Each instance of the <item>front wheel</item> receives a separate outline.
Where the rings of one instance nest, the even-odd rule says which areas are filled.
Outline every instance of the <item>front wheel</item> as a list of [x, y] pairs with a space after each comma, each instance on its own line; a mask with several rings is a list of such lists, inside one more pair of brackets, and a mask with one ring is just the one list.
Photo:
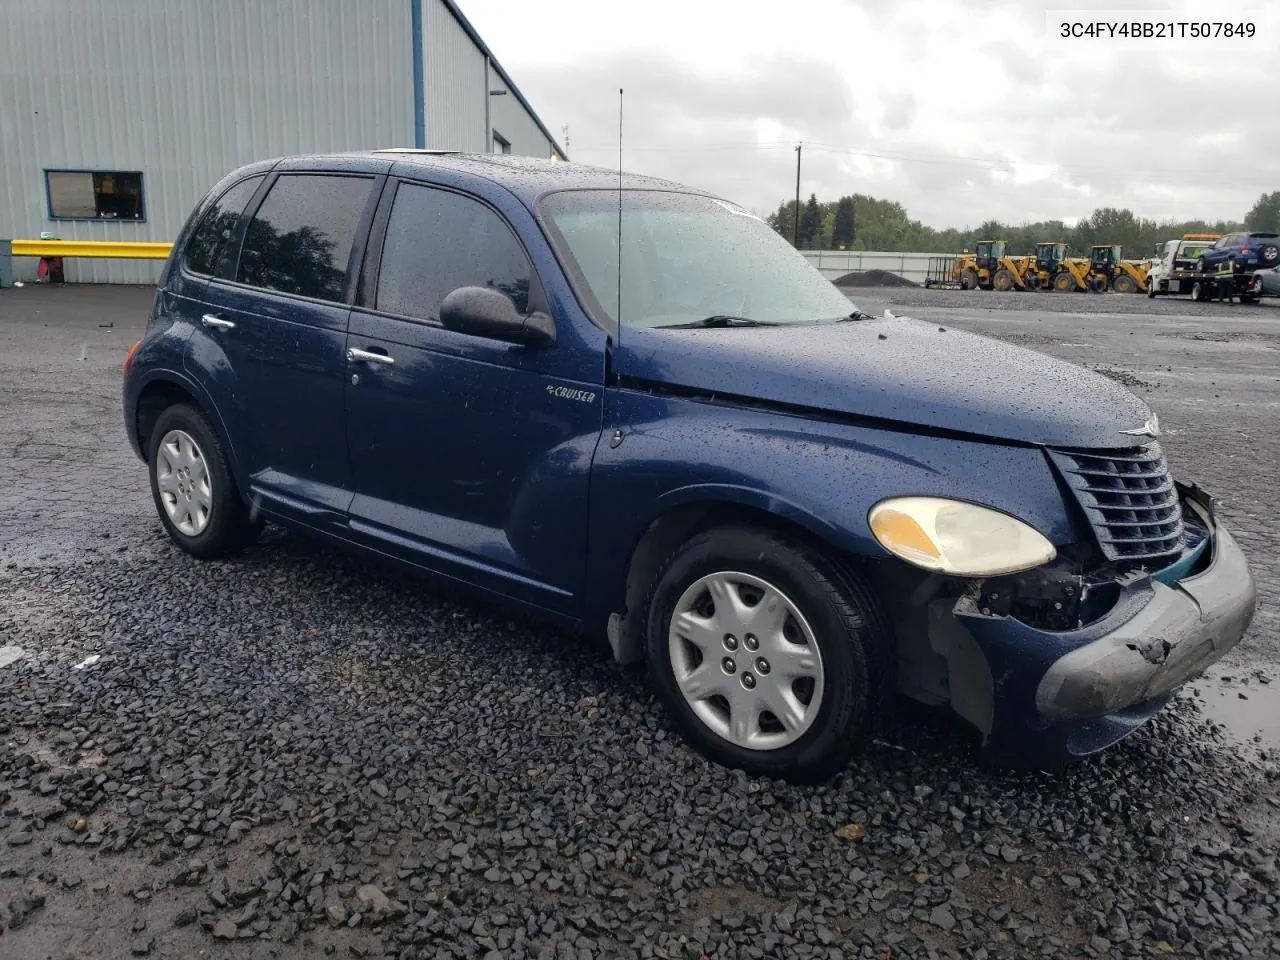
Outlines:
[[756, 775], [812, 783], [839, 773], [865, 741], [868, 724], [882, 709], [892, 667], [890, 639], [879, 609], [861, 581], [812, 548], [752, 527], [721, 527], [697, 535], [675, 552], [660, 571], [647, 603], [646, 651], [657, 686], [683, 736], [712, 761]]
[[1120, 274], [1113, 280], [1113, 288], [1117, 293], [1130, 294], [1137, 292], [1137, 285], [1135, 280], [1130, 276], [1126, 274]]
[[252, 541], [261, 528], [238, 493], [222, 446], [212, 426], [202, 412], [188, 404], [177, 404], [162, 411], [151, 431], [148, 460], [152, 493], [159, 517], [171, 539], [187, 553], [205, 560], [227, 556]]

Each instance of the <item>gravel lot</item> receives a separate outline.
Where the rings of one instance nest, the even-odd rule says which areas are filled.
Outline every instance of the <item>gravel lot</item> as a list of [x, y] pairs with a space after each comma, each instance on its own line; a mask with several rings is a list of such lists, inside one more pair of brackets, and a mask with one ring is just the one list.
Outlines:
[[119, 424], [119, 361], [142, 327], [151, 292], [137, 288], [25, 288], [0, 292], [0, 713], [0, 952], [6, 960], [85, 957], [703, 957], [1280, 957], [1280, 766], [1266, 749], [1280, 682], [1280, 485], [1276, 485], [1280, 309], [1107, 297], [856, 290], [856, 302], [992, 334], [1111, 372], [1158, 406], [1174, 470], [1214, 491], [1253, 563], [1264, 606], [1226, 669], [1119, 747], [1058, 777], [986, 770], [959, 722], [907, 709], [846, 775], [818, 790], [750, 780], [705, 763], [674, 738], [641, 673], [614, 668], [605, 649], [440, 592], [434, 585], [275, 531], [236, 562], [201, 565], [167, 543]]

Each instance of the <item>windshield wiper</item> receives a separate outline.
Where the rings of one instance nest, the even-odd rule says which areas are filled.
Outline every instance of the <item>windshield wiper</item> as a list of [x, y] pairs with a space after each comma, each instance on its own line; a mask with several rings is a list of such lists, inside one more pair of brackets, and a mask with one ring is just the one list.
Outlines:
[[875, 319], [873, 316], [856, 308], [853, 312], [845, 316], [837, 318], [837, 322], [862, 321]]
[[711, 328], [735, 326], [777, 326], [777, 323], [734, 315], [718, 314], [687, 323], [661, 325], [665, 328]]

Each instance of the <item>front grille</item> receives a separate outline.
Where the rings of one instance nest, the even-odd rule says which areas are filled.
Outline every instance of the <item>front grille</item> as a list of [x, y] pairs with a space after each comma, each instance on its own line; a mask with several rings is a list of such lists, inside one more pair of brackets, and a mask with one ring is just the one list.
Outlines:
[[1146, 445], [1116, 450], [1052, 450], [1050, 454], [1090, 520], [1102, 550], [1108, 560], [1145, 562], [1169, 557], [1181, 551], [1185, 541], [1183, 521], [1178, 495], [1158, 443], [1153, 442]]

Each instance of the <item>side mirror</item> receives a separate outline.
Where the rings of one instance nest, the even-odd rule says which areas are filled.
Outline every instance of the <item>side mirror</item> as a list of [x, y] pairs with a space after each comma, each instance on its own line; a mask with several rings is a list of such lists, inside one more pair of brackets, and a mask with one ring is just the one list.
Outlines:
[[440, 306], [440, 322], [445, 328], [459, 333], [530, 346], [544, 346], [553, 344], [556, 338], [554, 322], [547, 314], [537, 311], [524, 316], [518, 312], [512, 299], [500, 291], [487, 287], [469, 286], [456, 289], [445, 297]]

